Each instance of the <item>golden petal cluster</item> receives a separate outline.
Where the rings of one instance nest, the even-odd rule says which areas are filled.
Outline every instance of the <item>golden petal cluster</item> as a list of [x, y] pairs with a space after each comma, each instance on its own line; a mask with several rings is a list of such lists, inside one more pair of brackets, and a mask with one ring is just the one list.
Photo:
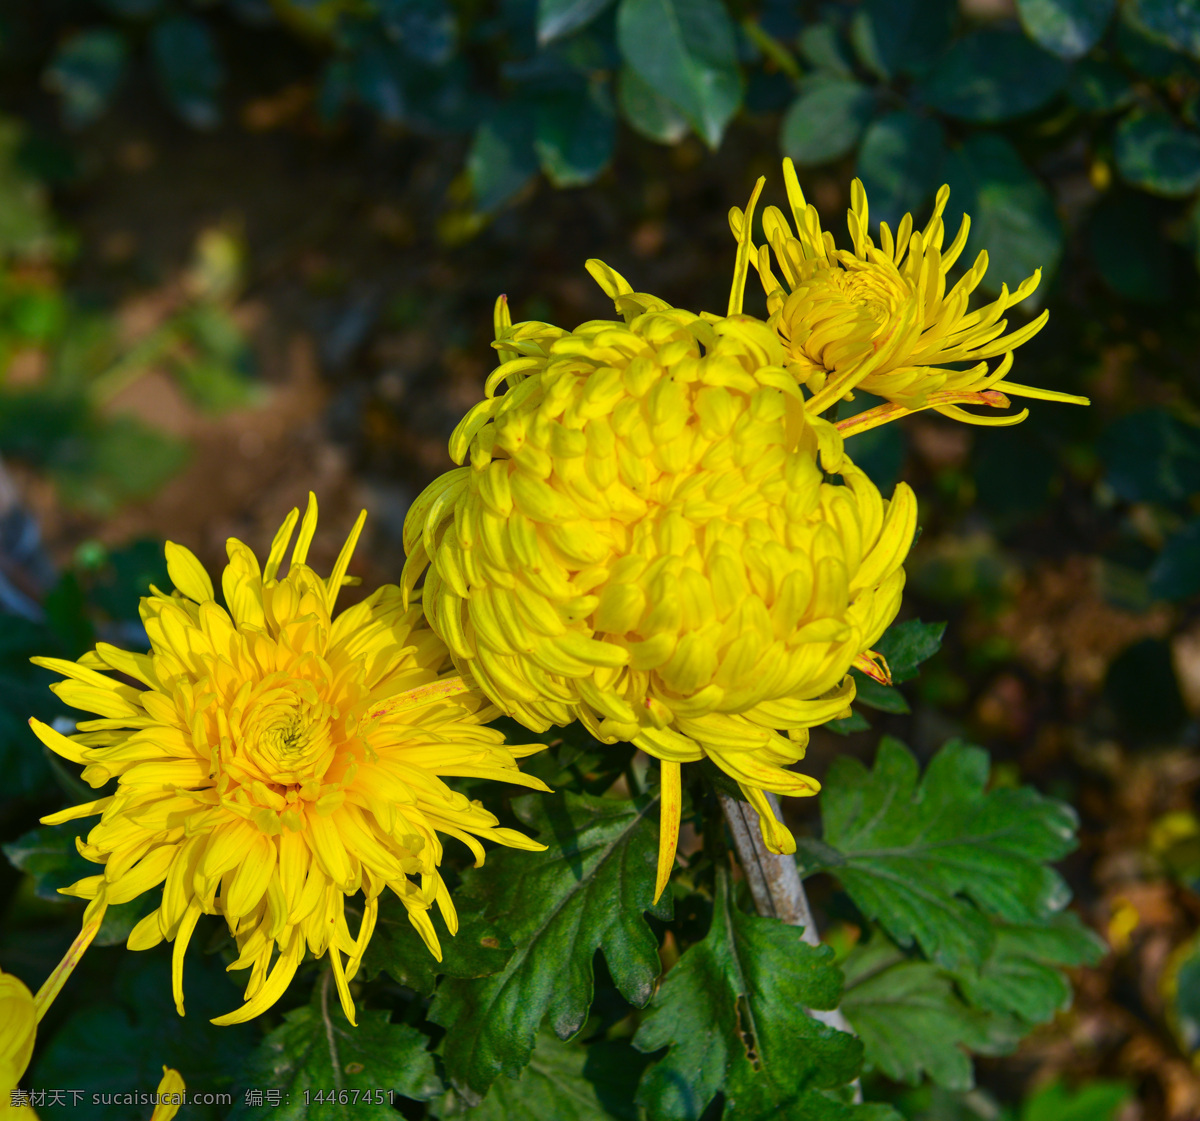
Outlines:
[[792, 224], [777, 207], [767, 207], [761, 220], [766, 244], [755, 248], [750, 240], [753, 207], [764, 180], [760, 180], [747, 211], [731, 208], [730, 222], [735, 238], [750, 251], [739, 253], [730, 306], [739, 309], [749, 268], [756, 268], [766, 294], [768, 311], [787, 354], [786, 367], [810, 392], [809, 410], [821, 413], [857, 388], [883, 398], [891, 404], [879, 422], [925, 408], [974, 424], [1008, 425], [1024, 419], [1028, 411], [999, 417], [970, 413], [960, 406], [967, 402], [1004, 406], [1003, 394], [1087, 405], [1087, 398], [1016, 384], [1008, 380], [1014, 350], [1039, 332], [1049, 318], [1046, 310], [1026, 325], [1007, 333], [1006, 312], [1037, 290], [1042, 270], [1038, 269], [1012, 292], [1004, 285], [997, 299], [971, 312], [968, 303], [989, 267], [985, 250], [952, 286], [948, 277], [966, 245], [971, 220], [966, 214], [953, 241], [945, 247], [944, 213], [950, 194], [947, 185], [938, 190], [933, 214], [923, 230], [915, 229], [911, 213], [904, 216], [894, 234], [886, 222], [880, 222], [878, 246], [870, 236], [868, 198], [860, 180], [853, 180], [848, 225], [853, 249], [838, 249], [831, 233], [822, 229], [816, 209], [806, 201], [790, 158], [782, 164]]
[[889, 503], [845, 454], [836, 428], [808, 415], [775, 330], [750, 316], [696, 315], [632, 291], [623, 278], [597, 261], [588, 265], [627, 321], [592, 321], [569, 333], [545, 323], [509, 324], [504, 300], [497, 304], [497, 344], [504, 361], [487, 381], [486, 398], [468, 413], [451, 438], [451, 456], [463, 466], [438, 478], [414, 503], [405, 526], [407, 590], [426, 572], [423, 596], [429, 622], [450, 648], [460, 672], [470, 673], [498, 707], [535, 731], [580, 720], [601, 742], [629, 741], [661, 760], [663, 803], [658, 893], [673, 866], [680, 811], [680, 763], [709, 757], [739, 784], [758, 812], [765, 840], [774, 851], [794, 851], [794, 839], [775, 818], [764, 791], [800, 796], [817, 791], [815, 780], [787, 769], [804, 756], [808, 728], [845, 714], [855, 691], [847, 670], [878, 638], [897, 612], [915, 521], [915, 499], [902, 483]]
[[[129, 934], [128, 947], [142, 950], [173, 939], [173, 991], [183, 1013], [183, 958], [201, 914], [222, 915], [240, 950], [230, 969], [250, 969], [243, 1007], [213, 1022], [243, 1022], [270, 1007], [281, 996], [305, 955], [329, 958], [346, 1016], [355, 1020], [348, 985], [362, 961], [385, 887], [397, 895], [433, 955], [441, 956], [429, 909], [436, 902], [452, 934], [458, 923], [440, 868], [443, 834], [461, 839], [483, 861], [481, 838], [524, 849], [542, 848], [442, 781], [451, 775], [492, 778], [545, 790], [544, 783], [519, 771], [513, 757], [542, 747], [506, 747], [502, 733], [483, 726], [497, 711], [452, 668], [446, 648], [396, 586], [386, 586], [335, 616], [335, 603], [366, 515], [360, 515], [328, 578], [321, 578], [306, 562], [318, 517], [311, 494], [285, 576], [278, 574], [300, 514], [290, 512], [261, 567], [250, 547], [231, 537], [222, 582], [225, 608], [217, 602], [209, 575], [189, 550], [169, 542], [165, 549], [174, 595], [154, 590], [140, 605], [152, 650], [139, 655], [102, 643], [78, 661], [34, 659], [67, 679], [52, 687], [66, 704], [97, 715], [68, 738], [40, 722], [30, 722], [46, 746], [84, 767], [83, 779], [96, 789], [116, 780], [115, 792], [42, 819], [54, 823], [100, 814], [79, 851], [103, 869], [63, 891], [90, 900], [83, 926], [93, 933], [106, 908], [159, 888], [162, 902]], [[362, 915], [356, 935], [347, 926], [346, 899], [362, 893]]]

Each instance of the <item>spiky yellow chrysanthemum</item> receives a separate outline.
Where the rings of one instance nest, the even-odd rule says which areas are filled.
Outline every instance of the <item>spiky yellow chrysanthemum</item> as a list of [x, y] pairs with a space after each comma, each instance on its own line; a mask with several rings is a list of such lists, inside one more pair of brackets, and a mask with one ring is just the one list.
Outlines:
[[845, 454], [836, 428], [808, 415], [775, 333], [759, 319], [694, 315], [639, 294], [604, 265], [589, 264], [628, 322], [593, 321], [569, 333], [539, 322], [510, 326], [505, 303], [498, 303], [498, 347], [505, 362], [487, 379], [487, 399], [470, 411], [451, 437], [451, 456], [463, 466], [440, 477], [416, 500], [406, 523], [406, 590], [427, 570], [423, 601], [431, 625], [497, 706], [534, 730], [579, 720], [602, 742], [629, 741], [661, 760], [663, 802], [658, 893], [670, 874], [679, 826], [681, 762], [709, 757], [738, 783], [758, 812], [765, 840], [774, 851], [795, 851], [792, 836], [774, 817], [764, 792], [814, 794], [816, 781], [786, 769], [804, 755], [808, 728], [844, 714], [855, 690], [847, 669], [882, 633], [897, 611], [915, 520], [913, 493], [902, 484], [890, 504]]
[[[17, 1117], [22, 1115], [12, 1106], [12, 1093], [27, 1067], [34, 1048], [38, 1016], [33, 996], [23, 982], [14, 976], [0, 971], [0, 1117]], [[24, 1110], [24, 1115], [28, 1116], [30, 1111]]]
[[[201, 914], [222, 914], [241, 951], [230, 969], [251, 968], [243, 1007], [213, 1022], [230, 1025], [258, 1015], [280, 998], [305, 954], [328, 955], [347, 1017], [355, 1018], [347, 984], [361, 963], [385, 886], [398, 896], [433, 955], [441, 954], [428, 909], [436, 901], [452, 934], [458, 922], [439, 869], [442, 832], [465, 842], [482, 863], [481, 837], [526, 850], [541, 848], [447, 785], [440, 776], [476, 776], [547, 789], [538, 779], [520, 773], [513, 759], [543, 746], [506, 747], [501, 732], [480, 726], [497, 712], [452, 669], [445, 646], [392, 585], [333, 617], [334, 606], [366, 515], [361, 514], [327, 579], [305, 564], [318, 516], [312, 495], [285, 576], [278, 573], [299, 516], [294, 509], [279, 530], [263, 567], [245, 544], [230, 538], [220, 606], [208, 575], [191, 551], [168, 542], [165, 553], [176, 594], [153, 591], [140, 605], [152, 652], [136, 655], [102, 643], [78, 661], [34, 659], [69, 679], [52, 687], [68, 705], [99, 714], [69, 738], [34, 720], [33, 727], [47, 747], [84, 766], [83, 778], [96, 788], [116, 779], [116, 792], [45, 818], [48, 824], [101, 814], [79, 851], [104, 869], [63, 891], [89, 900], [84, 929], [94, 928], [107, 905], [128, 901], [162, 884], [161, 905], [138, 924], [127, 939], [132, 950], [174, 939], [173, 987], [176, 1006], [183, 1013], [182, 968], [185, 949]], [[357, 937], [348, 931], [344, 900], [361, 891], [365, 902]]]
[[[837, 250], [832, 234], [822, 229], [816, 209], [806, 201], [790, 158], [782, 166], [793, 225], [772, 205], [762, 214], [766, 245], [755, 248], [751, 240], [752, 209], [765, 180], [760, 179], [746, 212], [732, 207], [729, 222], [740, 245], [729, 311], [740, 311], [749, 267], [756, 268], [766, 294], [769, 314], [785, 348], [787, 370], [810, 391], [809, 410], [820, 413], [857, 388], [888, 400], [877, 423], [928, 407], [968, 423], [1002, 425], [1023, 421], [1028, 412], [992, 418], [966, 412], [960, 403], [1005, 404], [999, 393], [1087, 405], [1088, 399], [1008, 382], [1013, 351], [1044, 327], [1048, 311], [1008, 335], [1003, 314], [1038, 288], [1040, 268], [1010, 293], [1005, 285], [993, 303], [968, 312], [969, 299], [987, 272], [989, 254], [981, 250], [974, 263], [948, 291], [948, 274], [964, 249], [971, 221], [966, 214], [950, 247], [943, 248], [945, 232], [942, 218], [950, 193], [945, 185], [938, 191], [933, 214], [923, 231], [914, 230], [911, 213], [904, 216], [894, 236], [886, 222], [880, 223], [878, 247], [870, 237], [868, 201], [861, 180], [853, 180], [848, 224], [853, 250]], [[780, 276], [771, 268], [772, 253]], [[860, 421], [854, 431], [870, 426]], [[991, 370], [989, 360], [1001, 359]]]

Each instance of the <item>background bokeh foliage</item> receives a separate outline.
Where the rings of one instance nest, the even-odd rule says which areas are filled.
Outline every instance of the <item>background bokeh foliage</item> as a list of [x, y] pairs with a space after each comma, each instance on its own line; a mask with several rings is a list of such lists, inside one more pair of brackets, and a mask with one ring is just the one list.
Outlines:
[[[24, 720], [66, 718], [30, 654], [77, 656], [95, 640], [142, 645], [135, 600], [152, 582], [163, 587], [161, 495], [203, 508], [206, 440], [225, 423], [252, 449], [280, 398], [269, 323], [295, 324], [314, 340], [321, 404], [265, 454], [280, 461], [279, 511], [296, 502], [313, 463], [339, 459], [347, 482], [330, 522], [361, 496], [378, 526], [367, 581], [397, 578], [399, 522], [412, 495], [445, 465], [445, 437], [487, 374], [490, 300], [507, 289], [519, 316], [573, 323], [608, 311], [578, 284], [584, 257], [601, 254], [635, 282], [684, 306], [722, 308], [733, 254], [724, 215], [764, 173], [776, 203], [784, 154], [840, 241], [849, 178], [864, 179], [874, 219], [923, 218], [943, 181], [952, 189], [946, 224], [972, 214], [967, 260], [987, 249], [991, 293], [1042, 267], [1044, 283], [1014, 319], [1050, 306], [1050, 326], [1018, 354], [1018, 380], [1092, 396], [1091, 410], [1040, 405], [1019, 429], [976, 433], [925, 420], [860, 436], [850, 450], [885, 489], [904, 476], [919, 490], [922, 535], [909, 566], [907, 618], [883, 640], [899, 686], [886, 690], [860, 677], [856, 713], [815, 736], [811, 767], [827, 784], [820, 806], [791, 809], [827, 948], [808, 953], [750, 914], [743, 887], [725, 882], [721, 841], [691, 851], [670, 910], [637, 912], [638, 881], [607, 865], [594, 881], [565, 873], [606, 846], [636, 864], [654, 847], [642, 813], [654, 790], [643, 760], [569, 733], [526, 765], [566, 795], [541, 804], [463, 785], [551, 843], [550, 870], [523, 854], [495, 853], [481, 871], [451, 857], [473, 916], [436, 968], [397, 914], [384, 914], [364, 972], [362, 1029], [352, 1038], [329, 1007], [328, 977], [309, 966], [280, 1010], [256, 1026], [217, 1034], [203, 1018], [237, 1003], [217, 923], [189, 968], [189, 1017], [179, 1022], [166, 998], [168, 955], [120, 950], [138, 903], [114, 913], [72, 987], [45, 1022], [29, 1085], [145, 1083], [169, 1060], [199, 1089], [237, 1089], [236, 1117], [269, 1114], [239, 1097], [250, 1084], [289, 1089], [296, 1118], [302, 1092], [385, 1077], [408, 1117], [755, 1117], [745, 1056], [700, 1054], [689, 1016], [737, 1033], [741, 1012], [844, 1004], [864, 1040], [869, 1108], [834, 1099], [864, 1054], [797, 1018], [799, 1037], [764, 1030], [759, 1065], [792, 1081], [791, 1115], [1043, 1121], [1200, 1116], [1194, 1057], [1200, 1042], [1200, 848], [1195, 751], [1200, 741], [1200, 393], [1196, 264], [1200, 247], [1200, 6], [1184, 0], [14, 0], [0, 7], [0, 489], [0, 906], [0, 964], [37, 984], [68, 943], [80, 909], [53, 890], [80, 873], [73, 828], [35, 829], [37, 817], [81, 796], [77, 777], [38, 748]], [[1026, 909], [969, 890], [922, 850], [922, 797], [941, 781], [959, 806], [1017, 821], [1033, 849], [996, 856], [999, 879], [1028, 886]], [[848, 840], [854, 802], [898, 789], [912, 794], [894, 828], [895, 869]], [[211, 563], [232, 523], [261, 546], [266, 522], [228, 496], [184, 526]], [[115, 235], [177, 194], [169, 248], [130, 252]], [[540, 894], [546, 909], [588, 917], [603, 945], [521, 906]], [[131, 406], [168, 382], [187, 425]], [[537, 991], [490, 1020], [477, 1010], [515, 979]], [[1052, 874], [1070, 812], [1081, 815], [1083, 846]], [[977, 842], [973, 815], [946, 811], [947, 843]], [[610, 900], [624, 898], [634, 933], [617, 939], [603, 921]], [[712, 811], [716, 775], [690, 788], [692, 822]], [[1037, 884], [1073, 890], [1078, 910], [1038, 904]], [[131, 187], [132, 177], [154, 147], [162, 153], [153, 186]], [[397, 1110], [331, 1105], [315, 1116], [396, 1116]], [[897, 871], [939, 906], [885, 890]], [[743, 956], [775, 968], [775, 978], [736, 974]], [[678, 1101], [679, 1071], [709, 1096]], [[265, 239], [255, 229], [275, 209], [285, 230]], [[204, 209], [205, 194], [233, 201], [232, 216]], [[825, 1064], [790, 1063], [801, 1046]]]

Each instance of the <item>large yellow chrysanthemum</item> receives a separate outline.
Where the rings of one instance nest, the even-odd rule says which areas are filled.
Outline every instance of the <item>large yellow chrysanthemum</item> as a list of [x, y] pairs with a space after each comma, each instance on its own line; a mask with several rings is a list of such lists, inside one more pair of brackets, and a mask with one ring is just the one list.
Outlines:
[[[729, 313], [740, 311], [749, 267], [755, 267], [767, 296], [768, 311], [787, 352], [786, 367], [811, 393], [807, 408], [819, 414], [858, 387], [890, 402], [844, 431], [858, 431], [925, 407], [972, 424], [1004, 425], [1017, 423], [1029, 415], [983, 416], [963, 410], [960, 403], [1008, 404], [1002, 394], [1088, 405], [1086, 398], [1008, 382], [1013, 351], [1042, 329], [1048, 317], [1047, 312], [1007, 335], [1004, 313], [1030, 295], [1040, 283], [1040, 268], [1010, 293], [1005, 285], [993, 303], [968, 312], [969, 299], [988, 270], [988, 253], [981, 251], [970, 269], [947, 291], [949, 272], [964, 249], [971, 221], [966, 214], [950, 247], [943, 248], [945, 231], [942, 218], [950, 193], [945, 185], [938, 191], [933, 214], [923, 231], [914, 230], [911, 213], [904, 216], [894, 236], [886, 222], [880, 223], [878, 247], [869, 235], [868, 198], [860, 180], [853, 180], [848, 224], [853, 250], [839, 250], [800, 188], [792, 161], [786, 158], [782, 166], [793, 224], [774, 206], [763, 211], [763, 231], [768, 244], [754, 248], [748, 219], [764, 181], [760, 179], [746, 212], [732, 207], [729, 224], [740, 244]], [[780, 276], [771, 269], [772, 253]], [[1001, 359], [991, 370], [989, 360]]]
[[817, 782], [787, 769], [805, 754], [807, 728], [844, 714], [855, 690], [847, 670], [881, 634], [898, 610], [905, 558], [915, 531], [915, 500], [902, 483], [890, 505], [845, 454], [836, 428], [807, 414], [777, 337], [766, 323], [746, 316], [698, 316], [632, 291], [613, 271], [593, 261], [588, 266], [615, 300], [628, 322], [592, 321], [569, 333], [539, 322], [510, 326], [504, 301], [498, 303], [498, 347], [505, 362], [487, 379], [487, 399], [472, 409], [451, 437], [451, 456], [465, 465], [438, 478], [415, 502], [406, 524], [406, 590], [427, 570], [423, 601], [431, 625], [497, 706], [534, 730], [579, 720], [602, 742], [629, 741], [661, 760], [663, 804], [657, 895], [672, 868], [679, 825], [681, 763], [707, 756], [737, 781], [758, 812], [765, 839], [773, 851], [795, 851], [791, 834], [775, 819], [764, 793], [814, 794]]
[[[446, 648], [395, 586], [386, 586], [334, 618], [333, 609], [366, 514], [360, 515], [328, 578], [322, 579], [305, 562], [318, 515], [312, 495], [284, 578], [277, 575], [299, 515], [294, 509], [276, 536], [263, 567], [243, 542], [230, 538], [222, 586], [228, 610], [217, 603], [209, 576], [187, 548], [166, 544], [173, 596], [153, 589], [140, 608], [153, 650], [136, 655], [102, 643], [78, 662], [34, 659], [69, 678], [53, 687], [68, 705], [100, 714], [68, 739], [34, 720], [34, 730], [49, 748], [84, 766], [83, 778], [96, 788], [116, 778], [116, 793], [42, 819], [49, 824], [101, 814], [79, 851], [105, 868], [63, 891], [91, 900], [84, 917], [85, 931], [97, 927], [105, 906], [131, 900], [162, 883], [161, 905], [133, 928], [127, 945], [138, 950], [174, 939], [173, 986], [177, 1008], [183, 1013], [182, 969], [185, 949], [201, 914], [222, 914], [241, 951], [231, 968], [251, 968], [244, 1007], [213, 1022], [230, 1025], [260, 1014], [281, 996], [305, 954], [329, 956], [346, 1016], [355, 1019], [348, 988], [370, 939], [382, 889], [391, 888], [435, 957], [441, 954], [428, 909], [436, 901], [452, 934], [458, 921], [439, 869], [442, 832], [463, 840], [482, 862], [481, 837], [526, 850], [541, 848], [444, 783], [439, 776], [477, 776], [547, 789], [540, 780], [520, 773], [513, 759], [543, 746], [505, 747], [502, 733], [480, 726], [497, 712], [451, 668]], [[362, 891], [365, 910], [357, 936], [350, 935], [344, 912], [345, 898]]]
[[18, 1110], [12, 1106], [12, 1093], [28, 1066], [34, 1047], [38, 1017], [34, 999], [28, 988], [17, 978], [0, 970], [0, 1117], [30, 1117], [31, 1111], [27, 1109]]

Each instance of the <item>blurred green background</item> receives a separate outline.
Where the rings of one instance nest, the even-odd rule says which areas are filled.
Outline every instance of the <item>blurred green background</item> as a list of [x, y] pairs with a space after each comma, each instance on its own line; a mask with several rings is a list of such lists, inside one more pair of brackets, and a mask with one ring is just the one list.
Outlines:
[[[769, 201], [782, 202], [779, 157], [791, 155], [826, 226], [842, 241], [851, 177], [864, 179], [874, 219], [923, 218], [940, 183], [952, 187], [947, 225], [972, 214], [967, 260], [987, 248], [991, 293], [1041, 267], [1044, 282], [1014, 319], [1051, 308], [1050, 326], [1018, 352], [1015, 380], [1091, 396], [1090, 410], [1040, 403], [1021, 427], [994, 433], [921, 417], [859, 437], [849, 448], [885, 488], [904, 476], [919, 490], [922, 536], [911, 561], [906, 615], [948, 621], [946, 645], [908, 691], [908, 707], [814, 739], [815, 773], [839, 750], [870, 756], [880, 731], [897, 733], [926, 755], [952, 733], [988, 745], [1011, 782], [1031, 781], [1078, 807], [1085, 843], [1066, 869], [1083, 915], [1114, 947], [1104, 964], [1077, 974], [1077, 1006], [1006, 1059], [980, 1060], [978, 1089], [965, 1094], [893, 1088], [910, 1117], [1096, 1121], [1200, 1117], [1200, 947], [1194, 935], [1200, 911], [1200, 344], [1200, 5], [1192, 0], [737, 0], [8, 0], [0, 11], [0, 833], [12, 865], [0, 866], [0, 963], [36, 984], [69, 941], [79, 910], [52, 891], [74, 876], [73, 830], [28, 831], [75, 790], [27, 731], [25, 718], [63, 716], [29, 654], [77, 655], [97, 638], [138, 645], [137, 594], [164, 580], [160, 542], [171, 536], [218, 565], [231, 532], [259, 547], [310, 487], [323, 503], [322, 548], [331, 556], [360, 504], [372, 513], [361, 573], [370, 584], [399, 577], [403, 515], [418, 490], [448, 465], [445, 439], [490, 372], [491, 303], [507, 291], [516, 316], [573, 324], [612, 313], [581, 268], [600, 255], [641, 288], [685, 307], [723, 310], [734, 253], [725, 215], [767, 173]], [[164, 1029], [212, 1087], [234, 1083], [241, 1039], [229, 1032], [218, 1055], [189, 1021], [149, 1014], [141, 993], [166, 963], [99, 951], [85, 969], [78, 1001], [47, 1019], [33, 1072], [41, 1082], [103, 1078], [115, 1055], [145, 1054], [150, 1083]]]

